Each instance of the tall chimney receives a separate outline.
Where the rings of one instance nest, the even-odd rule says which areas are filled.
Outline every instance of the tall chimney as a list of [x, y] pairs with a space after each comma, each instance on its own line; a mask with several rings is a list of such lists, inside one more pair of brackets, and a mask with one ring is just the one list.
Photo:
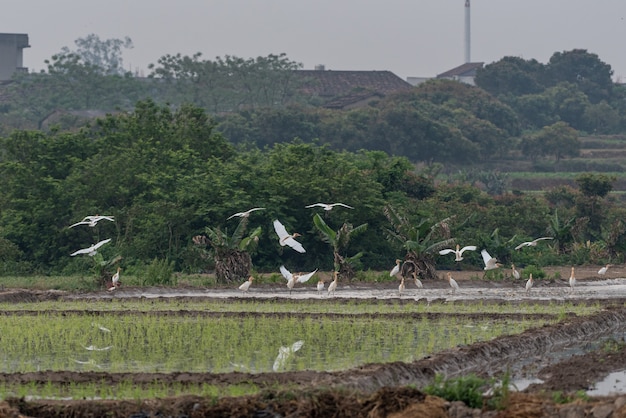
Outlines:
[[470, 0], [466, 0], [465, 3], [465, 63], [471, 62], [470, 57]]

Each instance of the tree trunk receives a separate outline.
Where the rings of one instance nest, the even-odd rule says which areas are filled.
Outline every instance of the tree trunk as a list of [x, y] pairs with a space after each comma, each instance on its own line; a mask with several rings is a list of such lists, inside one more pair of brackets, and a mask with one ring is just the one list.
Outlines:
[[244, 251], [234, 250], [230, 250], [225, 252], [216, 254], [215, 259], [216, 278], [218, 283], [223, 284], [229, 284], [240, 281], [249, 277], [252, 265], [250, 254]]

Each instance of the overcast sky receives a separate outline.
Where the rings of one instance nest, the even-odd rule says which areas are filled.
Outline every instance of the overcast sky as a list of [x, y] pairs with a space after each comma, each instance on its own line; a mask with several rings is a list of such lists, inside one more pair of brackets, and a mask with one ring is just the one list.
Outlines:
[[[246, 58], [283, 53], [309, 70], [320, 63], [332, 70], [390, 70], [404, 79], [409, 76], [433, 76], [464, 63], [465, 0], [195, 0], [104, 0], [24, 0], [4, 2], [0, 16], [0, 33], [28, 33], [31, 47], [24, 50], [24, 65], [32, 70], [45, 68], [44, 61], [66, 46], [75, 50], [74, 40], [95, 33], [102, 39], [131, 37], [135, 47], [123, 53], [125, 68], [147, 72], [147, 66], [166, 54], [191, 55], [200, 51], [205, 59], [228, 55]], [[614, 70], [614, 77], [626, 81], [626, 0], [471, 0], [471, 61], [490, 63], [507, 56], [517, 56], [546, 63], [553, 53], [582, 48], [596, 54]]]

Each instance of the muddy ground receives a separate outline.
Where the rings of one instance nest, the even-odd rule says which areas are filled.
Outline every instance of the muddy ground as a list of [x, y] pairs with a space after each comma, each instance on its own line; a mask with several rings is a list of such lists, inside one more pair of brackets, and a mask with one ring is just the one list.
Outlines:
[[[182, 416], [267, 417], [417, 417], [509, 416], [524, 417], [563, 416], [573, 417], [594, 416], [626, 416], [626, 395], [610, 393], [601, 397], [581, 396], [612, 372], [626, 370], [626, 329], [626, 280], [618, 267], [607, 278], [598, 278], [596, 267], [576, 269], [580, 287], [570, 293], [566, 283], [570, 269], [564, 268], [560, 279], [541, 282], [529, 296], [523, 290], [524, 281], [513, 282], [467, 281], [477, 273], [454, 273], [463, 291], [452, 294], [445, 283], [424, 283], [426, 289], [399, 296], [396, 284], [345, 284], [337, 293], [336, 300], [348, 300], [352, 297], [373, 298], [391, 303], [471, 303], [479, 299], [486, 303], [507, 303], [532, 299], [543, 301], [566, 300], [572, 303], [600, 303], [606, 308], [592, 317], [571, 316], [553, 326], [545, 326], [516, 335], [447, 350], [412, 363], [368, 364], [352, 370], [336, 372], [234, 373], [223, 374], [189, 373], [159, 374], [155, 373], [49, 372], [0, 374], [0, 382], [44, 383], [96, 382], [114, 385], [118, 382], [132, 380], [137, 386], [155, 381], [188, 385], [209, 384], [227, 385], [250, 383], [262, 388], [262, 394], [255, 396], [216, 399], [187, 396], [139, 401], [93, 400], [31, 400], [11, 398], [0, 404], [0, 416], [60, 417], [99, 416], [130, 417]], [[507, 398], [504, 410], [469, 411], [464, 405], [425, 395], [421, 390], [439, 372], [451, 377], [474, 373], [483, 377], [501, 377], [507, 370], [513, 377], [530, 376], [540, 379]], [[266, 299], [289, 297], [319, 303], [328, 298], [305, 288], [298, 289], [288, 296], [286, 289], [269, 286], [260, 286], [248, 294], [230, 290], [150, 289], [124, 289], [120, 292], [96, 292], [78, 295], [52, 291], [0, 291], [0, 300], [13, 302], [59, 299], [150, 297], [225, 299], [237, 298]], [[586, 349], [567, 354], [572, 345]], [[162, 312], [155, 314], [170, 315], [199, 314]], [[289, 387], [285, 390], [276, 390], [278, 386]], [[139, 314], [134, 311], [117, 314]]]

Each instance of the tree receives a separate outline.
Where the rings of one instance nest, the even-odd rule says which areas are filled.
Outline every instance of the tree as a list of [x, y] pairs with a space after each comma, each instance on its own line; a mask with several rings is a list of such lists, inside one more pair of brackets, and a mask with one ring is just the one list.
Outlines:
[[539, 156], [553, 155], [557, 162], [564, 157], [573, 157], [578, 155], [580, 151], [580, 142], [577, 131], [564, 122], [558, 122], [554, 124], [543, 128], [539, 132], [523, 137], [521, 143], [521, 150], [523, 154], [531, 158], [535, 158]]
[[354, 272], [355, 262], [364, 254], [361, 252], [349, 257], [345, 255], [344, 251], [346, 250], [352, 237], [364, 232], [367, 228], [367, 224], [362, 224], [356, 227], [348, 223], [344, 223], [340, 229], [336, 231], [329, 227], [319, 214], [315, 214], [313, 218], [314, 224], [317, 229], [322, 235], [324, 242], [327, 242], [333, 248], [333, 261], [334, 271], [339, 272], [340, 277], [346, 277], [348, 280], [354, 277], [355, 271]]
[[95, 34], [90, 34], [83, 38], [79, 38], [74, 41], [77, 47], [77, 51], [72, 51], [67, 47], [62, 48], [62, 55], [74, 55], [80, 58], [82, 62], [99, 69], [103, 74], [110, 75], [122, 75], [127, 72], [123, 69], [122, 49], [133, 49], [133, 42], [127, 35], [124, 39], [110, 38], [112, 39], [101, 40], [99, 36]]
[[544, 89], [545, 71], [545, 66], [534, 59], [528, 60], [518, 57], [507, 56], [476, 71], [475, 84], [497, 97], [501, 97], [511, 95], [517, 96], [540, 93]]

